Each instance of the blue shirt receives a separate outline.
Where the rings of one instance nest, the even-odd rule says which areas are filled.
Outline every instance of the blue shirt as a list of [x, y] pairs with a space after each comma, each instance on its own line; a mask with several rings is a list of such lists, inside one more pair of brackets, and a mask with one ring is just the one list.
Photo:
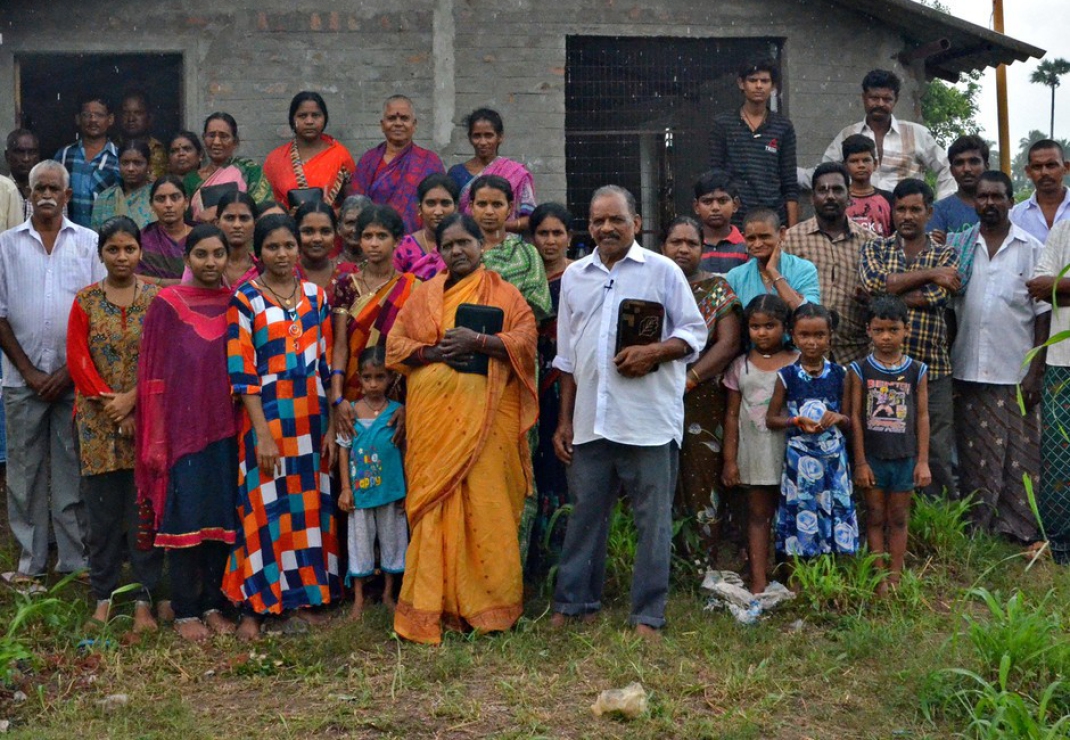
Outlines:
[[[820, 303], [821, 299], [817, 268], [811, 261], [782, 252], [778, 269], [790, 287], [802, 295], [806, 302]], [[776, 290], [771, 285], [768, 289], [762, 280], [758, 266], [758, 260], [753, 258], [746, 263], [729, 271], [725, 278], [745, 308], [755, 297], [765, 293], [775, 294]]]
[[60, 149], [53, 158], [65, 166], [70, 174], [70, 185], [72, 192], [72, 197], [67, 206], [69, 219], [80, 226], [91, 227], [93, 202], [98, 195], [108, 188], [121, 182], [118, 161], [118, 153], [114, 143], [108, 141], [104, 147], [92, 160], [86, 162], [84, 145], [80, 141]]
[[367, 428], [360, 419], [355, 420], [351, 441], [339, 440], [341, 446], [349, 449], [349, 468], [355, 508], [360, 509], [374, 508], [405, 498], [406, 492], [401, 452], [393, 442], [394, 430], [387, 425], [394, 413], [402, 405], [394, 401], [388, 401], [387, 405]]
[[938, 229], [946, 234], [958, 232], [979, 223], [979, 218], [973, 205], [969, 205], [956, 195], [951, 195], [936, 202], [933, 207], [933, 214], [926, 227], [927, 233]]

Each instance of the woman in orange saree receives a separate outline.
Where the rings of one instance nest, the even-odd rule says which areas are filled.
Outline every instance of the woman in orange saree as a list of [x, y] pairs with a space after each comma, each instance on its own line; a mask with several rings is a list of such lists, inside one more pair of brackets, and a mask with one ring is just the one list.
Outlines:
[[339, 197], [355, 169], [354, 160], [345, 146], [324, 132], [329, 119], [326, 103], [317, 92], [303, 91], [295, 95], [291, 102], [289, 112], [289, 125], [295, 136], [293, 140], [275, 149], [267, 155], [263, 168], [264, 175], [270, 184], [275, 201], [287, 205], [289, 191], [319, 187], [323, 192], [323, 201], [333, 206], [337, 205]]
[[[517, 533], [525, 497], [532, 492], [531, 458], [526, 433], [536, 422], [538, 405], [535, 382], [536, 322], [520, 291], [481, 266], [481, 230], [469, 216], [454, 213], [440, 224], [436, 238], [448, 269], [417, 288], [400, 313], [387, 342], [387, 364], [408, 376], [406, 479], [408, 487], [406, 506], [411, 532], [405, 573], [393, 627], [400, 636], [418, 643], [440, 643], [443, 630], [503, 631], [511, 628], [523, 611], [522, 567]], [[486, 335], [455, 325], [458, 308], [464, 304], [498, 307], [504, 314], [502, 332]], [[487, 373], [457, 371], [476, 353], [489, 357]]]

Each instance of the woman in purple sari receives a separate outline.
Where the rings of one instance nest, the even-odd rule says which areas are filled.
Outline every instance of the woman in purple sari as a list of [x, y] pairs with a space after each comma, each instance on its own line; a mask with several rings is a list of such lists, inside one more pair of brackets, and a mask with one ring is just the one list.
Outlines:
[[514, 195], [513, 205], [505, 225], [506, 231], [513, 233], [525, 233], [528, 228], [529, 217], [537, 204], [532, 176], [525, 166], [519, 162], [499, 156], [499, 150], [504, 138], [504, 126], [500, 113], [488, 108], [478, 108], [467, 117], [468, 137], [476, 156], [461, 164], [451, 167], [448, 174], [460, 188], [460, 212], [471, 214], [471, 185], [478, 176], [495, 175], [505, 178], [512, 187]]
[[159, 285], [169, 285], [178, 283], [185, 269], [184, 255], [186, 239], [192, 228], [183, 218], [189, 203], [182, 179], [172, 174], [165, 174], [152, 184], [150, 192], [150, 202], [157, 220], [141, 230], [142, 258], [138, 266], [138, 274]]
[[377, 205], [389, 205], [402, 216], [407, 234], [418, 230], [416, 186], [428, 175], [445, 171], [438, 155], [413, 143], [416, 126], [416, 119], [411, 100], [404, 95], [394, 95], [387, 99], [381, 121], [385, 141], [364, 153], [357, 164], [346, 195], [366, 195]]

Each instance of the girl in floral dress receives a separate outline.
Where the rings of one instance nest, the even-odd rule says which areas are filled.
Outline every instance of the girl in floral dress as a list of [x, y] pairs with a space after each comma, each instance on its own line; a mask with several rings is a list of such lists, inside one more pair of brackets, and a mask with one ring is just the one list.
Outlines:
[[843, 367], [827, 360], [833, 327], [829, 310], [817, 304], [807, 303], [796, 308], [792, 318], [791, 337], [802, 354], [797, 362], [780, 370], [767, 418], [768, 428], [786, 430], [787, 446], [781, 485], [781, 497], [774, 527], [776, 551], [783, 556], [807, 558], [830, 553], [853, 554], [858, 548], [858, 526], [852, 498], [852, 487], [845, 432], [849, 428], [848, 399], [845, 388], [846, 371]]

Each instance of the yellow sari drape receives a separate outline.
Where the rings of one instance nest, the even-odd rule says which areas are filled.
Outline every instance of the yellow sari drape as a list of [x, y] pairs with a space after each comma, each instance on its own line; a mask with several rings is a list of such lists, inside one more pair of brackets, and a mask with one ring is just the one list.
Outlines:
[[[525, 434], [537, 418], [537, 397], [534, 379], [536, 328], [532, 312], [519, 292], [495, 274], [481, 268], [445, 291], [445, 273], [418, 287], [403, 308], [387, 341], [387, 364], [408, 375], [406, 480], [408, 489], [406, 504], [411, 532], [401, 593], [395, 618], [395, 630], [406, 639], [428, 643], [441, 642], [442, 627], [462, 630], [466, 624], [479, 631], [498, 631], [510, 628], [522, 613], [522, 567], [517, 534], [524, 498], [532, 492], [531, 458]], [[488, 375], [458, 373], [442, 362], [414, 369], [402, 363], [418, 349], [436, 343], [453, 324], [458, 306], [464, 303], [498, 306], [506, 313], [500, 338], [508, 350], [509, 362], [491, 359]]]

